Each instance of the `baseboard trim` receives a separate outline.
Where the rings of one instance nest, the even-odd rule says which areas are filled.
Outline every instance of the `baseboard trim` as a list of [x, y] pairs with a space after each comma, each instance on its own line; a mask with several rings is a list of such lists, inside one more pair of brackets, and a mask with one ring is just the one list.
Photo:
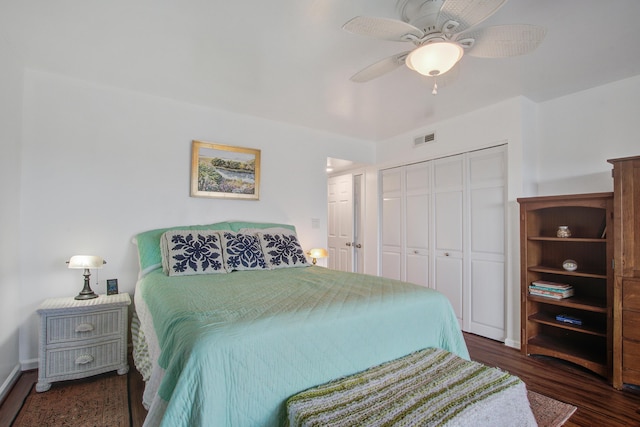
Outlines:
[[520, 348], [521, 350], [521, 345], [519, 341], [512, 340], [510, 339], [506, 339], [504, 343], [506, 346], [514, 348], [519, 350]]
[[37, 359], [32, 359], [25, 361], [21, 362], [21, 369], [22, 371], [26, 371], [38, 369], [39, 365], [39, 360]]
[[0, 405], [4, 403], [5, 399], [11, 390], [12, 388], [19, 378], [21, 373], [21, 368], [18, 363], [13, 369], [2, 385], [0, 387]]

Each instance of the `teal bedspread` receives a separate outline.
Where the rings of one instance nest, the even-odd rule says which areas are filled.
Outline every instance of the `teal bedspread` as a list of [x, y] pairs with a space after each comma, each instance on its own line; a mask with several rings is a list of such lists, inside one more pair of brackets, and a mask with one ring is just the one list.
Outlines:
[[468, 359], [468, 353], [456, 319], [448, 300], [441, 294], [426, 288], [373, 276], [339, 272], [319, 267], [308, 267], [193, 276], [169, 277], [156, 270], [144, 277], [138, 286], [152, 316], [161, 351], [159, 363], [166, 371], [158, 393], [168, 403], [162, 426], [280, 426], [286, 421], [286, 398], [306, 389], [403, 356], [425, 347], [439, 347]]

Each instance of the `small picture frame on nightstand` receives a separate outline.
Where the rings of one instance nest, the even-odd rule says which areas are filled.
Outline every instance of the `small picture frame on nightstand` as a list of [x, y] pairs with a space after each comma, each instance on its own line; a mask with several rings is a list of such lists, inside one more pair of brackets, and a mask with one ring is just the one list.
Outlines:
[[118, 283], [117, 279], [107, 279], [106, 281], [107, 291], [107, 295], [111, 295], [118, 294]]

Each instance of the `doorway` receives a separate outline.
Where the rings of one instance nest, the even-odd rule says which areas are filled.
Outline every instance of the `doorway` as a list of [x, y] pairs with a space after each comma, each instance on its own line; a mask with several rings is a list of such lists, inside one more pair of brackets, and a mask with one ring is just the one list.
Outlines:
[[328, 182], [328, 268], [342, 271], [364, 273], [364, 201], [364, 172], [350, 172], [329, 177]]

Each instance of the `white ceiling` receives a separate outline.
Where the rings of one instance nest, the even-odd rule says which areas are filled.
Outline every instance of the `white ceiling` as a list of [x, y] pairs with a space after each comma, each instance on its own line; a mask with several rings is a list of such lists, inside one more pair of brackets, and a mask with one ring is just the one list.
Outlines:
[[498, 59], [462, 58], [455, 80], [432, 97], [430, 81], [403, 67], [369, 83], [351, 83], [348, 77], [369, 64], [412, 47], [407, 44], [375, 40], [345, 32], [340, 27], [353, 16], [364, 15], [397, 18], [394, 0], [241, 0], [228, 1], [202, 0], [1, 0], [0, 5], [0, 37], [6, 37], [28, 67], [104, 84], [374, 141], [383, 139], [520, 94], [538, 102], [640, 74], [640, 0], [511, 0], [479, 27], [497, 24], [524, 23], [543, 25], [549, 30], [541, 46], [532, 54], [514, 58]]

